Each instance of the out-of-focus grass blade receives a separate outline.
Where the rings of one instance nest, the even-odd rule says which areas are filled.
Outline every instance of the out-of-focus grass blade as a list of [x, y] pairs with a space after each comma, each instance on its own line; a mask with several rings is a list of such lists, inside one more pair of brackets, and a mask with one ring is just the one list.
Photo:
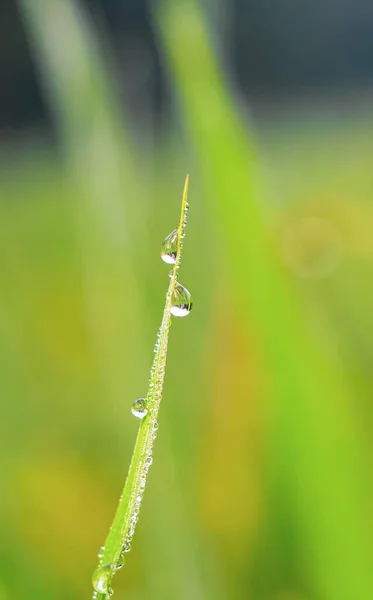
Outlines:
[[[87, 321], [96, 355], [99, 370], [106, 389], [113, 397], [120, 398], [126, 373], [122, 366], [131, 362], [131, 368], [135, 366], [138, 346], [141, 338], [139, 330], [142, 321], [133, 317], [140, 306], [132, 261], [133, 237], [137, 237], [136, 224], [141, 223], [141, 202], [132, 202], [137, 197], [136, 166], [131, 153], [130, 142], [125, 136], [122, 120], [108, 76], [108, 67], [103, 60], [88, 16], [75, 0], [18, 0], [44, 87], [54, 115], [58, 133], [63, 145], [71, 179], [71, 190], [77, 226], [77, 241], [81, 251], [82, 267], [82, 282], [85, 293]], [[126, 353], [123, 341], [129, 337], [133, 340]], [[137, 261], [145, 244], [138, 249]]]
[[226, 249], [234, 277], [237, 306], [241, 309], [242, 320], [256, 326], [256, 334], [262, 346], [271, 390], [273, 430], [272, 455], [275, 471], [275, 502], [287, 508], [284, 514], [290, 529], [295, 527], [296, 558], [299, 572], [306, 577], [317, 596], [333, 600], [371, 597], [373, 593], [373, 571], [371, 567], [371, 542], [368, 527], [369, 515], [363, 492], [365, 476], [353, 411], [343, 378], [322, 341], [322, 334], [310, 331], [308, 316], [278, 265], [259, 207], [258, 162], [225, 80], [215, 58], [202, 13], [193, 0], [181, 2], [166, 1], [160, 3], [157, 17], [160, 35], [181, 100], [185, 123], [198, 159], [212, 218], [218, 220], [220, 229], [226, 239]]
[[123, 184], [122, 169], [129, 173], [134, 166], [131, 155], [129, 140], [125, 138], [122, 118], [108, 74], [109, 66], [103, 61], [88, 14], [73, 0], [62, 2], [55, 0], [19, 0], [20, 6], [45, 91], [55, 118], [56, 125], [68, 159], [81, 188], [94, 204], [92, 208], [97, 213], [96, 219], [102, 219], [101, 228], [106, 227], [114, 237], [112, 242], [120, 247], [129, 243], [128, 233], [123, 237]]

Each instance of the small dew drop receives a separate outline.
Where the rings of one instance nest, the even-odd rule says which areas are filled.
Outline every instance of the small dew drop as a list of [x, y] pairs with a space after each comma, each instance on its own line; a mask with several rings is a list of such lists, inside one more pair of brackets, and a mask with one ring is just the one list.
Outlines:
[[144, 398], [139, 398], [133, 402], [132, 409], [132, 414], [137, 417], [141, 419], [145, 417], [148, 412], [147, 404], [147, 400]]
[[193, 304], [191, 295], [189, 291], [184, 287], [181, 284], [177, 283], [173, 294], [171, 312], [174, 316], [181, 317], [187, 316], [191, 312]]
[[124, 557], [121, 555], [116, 566], [116, 570], [120, 570], [124, 565], [125, 561]]
[[161, 257], [164, 262], [168, 264], [176, 264], [177, 248], [177, 243], [178, 231], [179, 230], [175, 229], [166, 237], [162, 243], [161, 248]]
[[98, 592], [102, 594], [107, 594], [109, 590], [109, 579], [111, 574], [112, 568], [112, 564], [108, 564], [99, 567], [95, 570], [92, 577], [92, 581], [94, 589]]

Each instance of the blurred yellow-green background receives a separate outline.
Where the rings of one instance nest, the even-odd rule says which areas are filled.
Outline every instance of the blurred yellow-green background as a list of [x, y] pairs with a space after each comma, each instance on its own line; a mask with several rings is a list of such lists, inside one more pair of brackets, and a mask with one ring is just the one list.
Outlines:
[[160, 242], [176, 226], [185, 174], [191, 173], [189, 221], [180, 280], [193, 293], [194, 307], [187, 319], [174, 319], [155, 455], [132, 551], [114, 582], [115, 597], [130, 600], [371, 600], [373, 596], [373, 406], [373, 167], [373, 9], [368, 1], [271, 2], [259, 0], [173, 0], [143, 1], [3, 0], [0, 10], [0, 276], [1, 497], [0, 600], [76, 600], [92, 596], [91, 577], [122, 491], [138, 426], [129, 409], [134, 398], [144, 396], [168, 280], [168, 270], [159, 257]]

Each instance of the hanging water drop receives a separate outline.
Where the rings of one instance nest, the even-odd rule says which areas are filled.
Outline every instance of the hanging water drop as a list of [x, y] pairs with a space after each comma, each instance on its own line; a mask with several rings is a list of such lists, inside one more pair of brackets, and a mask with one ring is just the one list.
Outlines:
[[121, 569], [124, 565], [125, 561], [124, 557], [121, 555], [116, 566], [116, 571]]
[[98, 592], [102, 594], [107, 594], [109, 590], [109, 579], [111, 575], [112, 567], [111, 563], [106, 565], [103, 565], [97, 568], [94, 572], [92, 577], [92, 581], [94, 589]]
[[132, 409], [132, 414], [137, 417], [141, 419], [143, 419], [146, 415], [148, 413], [147, 402], [146, 398], [139, 398], [133, 402]]
[[188, 315], [192, 309], [193, 304], [191, 295], [189, 291], [184, 287], [181, 284], [177, 283], [175, 287], [172, 299], [172, 303], [171, 312], [174, 316], [183, 317]]
[[168, 264], [176, 264], [177, 248], [178, 229], [175, 229], [166, 237], [162, 243], [161, 248], [161, 256], [162, 260]]

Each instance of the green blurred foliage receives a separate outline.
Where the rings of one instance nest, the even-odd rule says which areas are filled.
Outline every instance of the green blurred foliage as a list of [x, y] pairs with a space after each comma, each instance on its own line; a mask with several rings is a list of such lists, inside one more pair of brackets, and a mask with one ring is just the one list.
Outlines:
[[[190, 318], [173, 322], [167, 375], [154, 462], [132, 551], [115, 582], [116, 597], [134, 600], [153, 599], [364, 600], [372, 597], [372, 446], [373, 412], [371, 407], [373, 346], [371, 333], [373, 289], [372, 117], [347, 121], [315, 118], [307, 122], [273, 119], [257, 126], [257, 142], [251, 142], [210, 45], [203, 18], [191, 2], [164, 4], [156, 19], [181, 102], [182, 137], [177, 125], [157, 141], [156, 155], [137, 155], [128, 129], [123, 124], [88, 21], [72, 2], [64, 3], [66, 13], [52, 12], [57, 0], [24, 2], [25, 19], [60, 133], [63, 158], [49, 149], [24, 151], [17, 159], [2, 154], [0, 169], [0, 260], [3, 283], [0, 298], [0, 361], [2, 462], [0, 600], [89, 598], [97, 553], [107, 534], [126, 475], [138, 425], [129, 409], [134, 398], [144, 395], [168, 277], [159, 257], [160, 240], [175, 226], [185, 172], [191, 171], [190, 212], [181, 281], [193, 292], [194, 308]], [[53, 31], [66, 25], [70, 42], [64, 62]], [[44, 29], [37, 20], [37, 10], [44, 10]]]

